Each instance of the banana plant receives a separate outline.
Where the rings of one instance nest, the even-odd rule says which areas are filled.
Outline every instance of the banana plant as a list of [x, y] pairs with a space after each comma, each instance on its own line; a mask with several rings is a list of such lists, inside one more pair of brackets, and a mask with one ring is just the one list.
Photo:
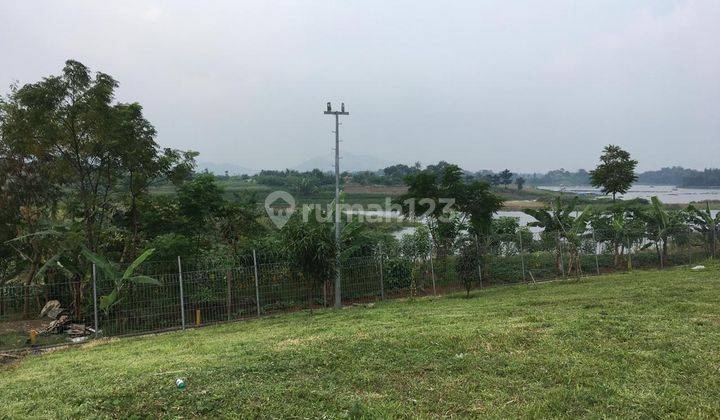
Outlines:
[[578, 280], [582, 273], [580, 253], [583, 238], [587, 230], [588, 224], [592, 216], [592, 212], [590, 206], [586, 206], [575, 218], [568, 213], [566, 216], [566, 224], [561, 223], [560, 228], [562, 231], [562, 236], [566, 241], [569, 246], [568, 275], [574, 270]]
[[[657, 197], [653, 196], [650, 201], [652, 205], [649, 212], [646, 213], [648, 234], [655, 244], [659, 257], [661, 268], [664, 267], [668, 252], [668, 248], [669, 240], [672, 235], [681, 231], [684, 226], [684, 222], [680, 213], [668, 211]], [[642, 248], [647, 248], [653, 244], [649, 243]]]
[[528, 226], [539, 227], [543, 228], [545, 233], [554, 233], [556, 237], [555, 242], [556, 266], [558, 271], [564, 271], [562, 265], [560, 236], [563, 230], [570, 227], [574, 220], [572, 215], [576, 210], [579, 200], [577, 196], [573, 197], [569, 202], [564, 203], [562, 195], [557, 197], [550, 209], [524, 209], [523, 212], [533, 217], [536, 221], [528, 223]]
[[718, 232], [720, 229], [720, 211], [713, 218], [709, 203], [706, 202], [706, 209], [701, 210], [691, 205], [688, 206], [687, 210], [690, 215], [690, 220], [693, 224], [696, 230], [706, 236], [708, 245], [708, 251], [712, 258], [716, 258], [716, 248]]
[[[641, 241], [643, 234], [642, 226], [638, 227], [638, 220], [630, 217], [626, 214], [615, 214], [611, 221], [611, 227], [614, 239], [617, 244], [620, 244], [620, 249], [619, 256], [626, 254], [627, 271], [632, 271], [632, 248], [635, 243]], [[618, 255], [616, 252], [616, 266], [618, 263]]]
[[113, 264], [108, 261], [104, 258], [84, 247], [82, 248], [82, 255], [95, 265], [113, 284], [113, 290], [107, 295], [101, 296], [99, 302], [99, 308], [107, 315], [114, 306], [121, 302], [121, 292], [130, 284], [138, 284], [161, 285], [160, 281], [154, 278], [144, 275], [135, 275], [134, 273], [153, 253], [156, 249], [149, 249], [145, 251], [130, 264], [123, 272]]

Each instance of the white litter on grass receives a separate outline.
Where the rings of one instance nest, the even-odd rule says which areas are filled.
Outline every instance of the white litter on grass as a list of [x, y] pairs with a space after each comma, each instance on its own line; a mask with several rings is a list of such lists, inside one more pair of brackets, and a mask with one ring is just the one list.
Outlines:
[[698, 265], [693, 267], [692, 266], [691, 270], [695, 270], [696, 271], [700, 270], [704, 270], [706, 267], [702, 265]]

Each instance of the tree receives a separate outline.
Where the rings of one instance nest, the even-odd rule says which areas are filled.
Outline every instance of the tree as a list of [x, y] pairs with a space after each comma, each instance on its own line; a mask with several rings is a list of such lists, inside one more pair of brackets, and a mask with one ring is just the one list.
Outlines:
[[504, 169], [503, 171], [499, 173], [499, 175], [500, 183], [504, 185], [506, 189], [508, 186], [512, 181], [513, 173], [508, 169]]
[[630, 158], [630, 154], [619, 147], [614, 145], [609, 145], [604, 148], [603, 153], [600, 158], [601, 162], [594, 170], [590, 171], [590, 175], [591, 185], [597, 188], [601, 188], [602, 193], [606, 195], [611, 193], [614, 202], [618, 193], [622, 194], [628, 191], [628, 190], [637, 179], [635, 172], [635, 168], [638, 162]]
[[[36, 125], [47, 116], [47, 102], [45, 98], [31, 95], [25, 90], [12, 86], [11, 93], [7, 99], [0, 99], [0, 219], [4, 222], [0, 229], [1, 253], [8, 253], [12, 250], [18, 256], [13, 265], [4, 267], [13, 271], [15, 276], [20, 276], [26, 286], [30, 285], [36, 278], [44, 259], [52, 252], [52, 246], [47, 240], [47, 236], [41, 234], [52, 223], [58, 212], [58, 202], [62, 194], [59, 184], [62, 176], [58, 166], [54, 164], [55, 158], [50, 144], [43, 140], [42, 131], [36, 130]], [[29, 287], [25, 287], [24, 317], [29, 316]]]
[[[11, 166], [16, 178], [28, 174], [36, 177], [35, 187], [27, 184], [18, 190], [24, 195], [40, 186], [37, 181], [47, 184], [44, 188], [47, 192], [62, 191], [62, 208], [64, 215], [81, 221], [84, 227], [86, 247], [95, 252], [106, 227], [116, 215], [124, 213], [117, 197], [125, 197], [126, 190], [130, 197], [130, 205], [127, 214], [131, 233], [125, 250], [135, 242], [138, 229], [137, 199], [146, 193], [150, 183], [163, 174], [175, 180], [185, 179], [194, 166], [194, 153], [166, 149], [161, 153], [154, 139], [156, 129], [143, 117], [141, 105], [114, 103], [114, 93], [119, 83], [111, 76], [101, 72], [94, 73], [80, 62], [68, 59], [60, 75], [44, 77], [40, 82], [11, 87], [11, 92], [1, 103], [0, 119], [3, 148], [9, 151], [8, 157], [0, 150], [0, 158]], [[52, 210], [58, 201], [45, 196], [43, 206]]]
[[[451, 253], [454, 243], [458, 236], [465, 229], [465, 224], [469, 223], [472, 233], [480, 235], [489, 232], [492, 215], [502, 207], [502, 199], [490, 191], [490, 186], [486, 183], [481, 181], [465, 182], [463, 171], [457, 165], [441, 162], [442, 172], [437, 174], [437, 167], [432, 170], [425, 170], [408, 176], [405, 181], [408, 186], [408, 193], [401, 198], [403, 205], [403, 212], [409, 216], [416, 216], [421, 213], [425, 218], [431, 234], [439, 258], [443, 258]], [[446, 207], [454, 201], [453, 209]], [[453, 216], [453, 212], [460, 211], [459, 215]]]
[[432, 246], [431, 242], [429, 229], [425, 225], [421, 225], [416, 228], [414, 232], [410, 234], [406, 234], [401, 237], [399, 246], [403, 256], [416, 262], [427, 258], [431, 251]]
[[515, 181], [516, 182], [517, 190], [520, 191], [522, 190], [526, 181], [524, 177], [517, 177]]
[[139, 227], [139, 219], [137, 201], [140, 196], [147, 193], [151, 181], [160, 175], [163, 168], [159, 156], [159, 148], [155, 141], [156, 129], [142, 116], [142, 107], [137, 103], [130, 104], [118, 104], [114, 106], [114, 117], [116, 121], [114, 125], [118, 139], [116, 152], [127, 179], [127, 187], [130, 197], [129, 221], [130, 227], [130, 233], [120, 261], [124, 261], [126, 254], [133, 252], [137, 244], [137, 238]]
[[192, 181], [184, 183], [178, 190], [178, 198], [180, 214], [188, 219], [188, 231], [197, 231], [204, 228], [206, 222], [212, 217], [218, 214], [223, 204], [223, 189], [216, 184], [214, 175], [207, 173], [201, 173], [195, 177]]
[[493, 219], [493, 215], [501, 209], [503, 204], [503, 199], [490, 191], [490, 187], [487, 183], [480, 181], [473, 181], [475, 182], [461, 184], [455, 193], [456, 205], [459, 211], [467, 215], [471, 230], [471, 233], [478, 235], [485, 235], [490, 233], [491, 223]]
[[408, 192], [400, 198], [402, 207], [402, 212], [409, 217], [416, 217], [420, 214], [424, 215], [433, 241], [436, 245], [439, 256], [443, 256], [448, 251], [446, 244], [453, 241], [455, 236], [453, 229], [441, 228], [442, 220], [442, 205], [440, 205], [440, 198], [444, 197], [441, 187], [438, 181], [438, 176], [433, 172], [428, 170], [424, 170], [407, 176], [406, 175], [405, 182], [408, 187]]

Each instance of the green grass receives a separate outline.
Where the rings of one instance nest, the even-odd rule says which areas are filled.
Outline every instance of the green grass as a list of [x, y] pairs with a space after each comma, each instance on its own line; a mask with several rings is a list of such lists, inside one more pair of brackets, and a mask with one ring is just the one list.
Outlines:
[[[720, 267], [715, 265], [703, 272], [692, 272], [687, 267], [663, 271], [639, 271], [584, 280], [528, 286], [499, 287], [474, 292], [469, 300], [461, 295], [380, 303], [373, 308], [357, 307], [336, 311], [305, 312], [150, 337], [119, 339], [27, 358], [14, 365], [0, 368], [0, 417], [151, 416], [337, 417], [363, 415], [371, 417], [497, 416], [686, 417], [716, 417], [720, 411]], [[177, 390], [173, 382], [180, 376], [189, 384], [185, 391]]]

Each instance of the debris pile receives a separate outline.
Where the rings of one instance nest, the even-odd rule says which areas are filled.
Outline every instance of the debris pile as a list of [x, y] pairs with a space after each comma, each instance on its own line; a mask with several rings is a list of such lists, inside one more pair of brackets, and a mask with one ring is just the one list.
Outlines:
[[67, 333], [71, 338], [76, 337], [84, 336], [93, 331], [82, 324], [71, 322], [70, 313], [64, 308], [63, 308], [58, 300], [49, 300], [40, 312], [40, 318], [48, 318], [52, 320], [46, 327], [38, 332], [40, 334], [54, 334]]

